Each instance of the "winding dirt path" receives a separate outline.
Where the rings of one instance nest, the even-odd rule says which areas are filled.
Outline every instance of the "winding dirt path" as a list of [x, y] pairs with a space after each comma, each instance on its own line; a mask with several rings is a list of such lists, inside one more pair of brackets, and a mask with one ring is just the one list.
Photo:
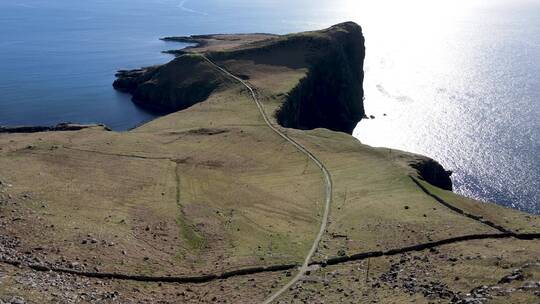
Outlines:
[[327, 226], [332, 196], [332, 182], [330, 173], [322, 162], [305, 147], [284, 133], [272, 124], [266, 113], [262, 104], [257, 97], [254, 89], [245, 81], [234, 75], [205, 56], [201, 55], [207, 62], [231, 78], [242, 84], [249, 91], [251, 96], [263, 118], [267, 126], [274, 132], [294, 146], [300, 151], [309, 157], [320, 169], [324, 177], [325, 189], [325, 198], [324, 211], [320, 226], [319, 232], [314, 240], [311, 248], [306, 255], [303, 263], [299, 269], [297, 274], [285, 285], [280, 289], [269, 296], [263, 303], [267, 304], [272, 302], [285, 292], [292, 286], [301, 279], [308, 269], [309, 264], [312, 257], [316, 251]]

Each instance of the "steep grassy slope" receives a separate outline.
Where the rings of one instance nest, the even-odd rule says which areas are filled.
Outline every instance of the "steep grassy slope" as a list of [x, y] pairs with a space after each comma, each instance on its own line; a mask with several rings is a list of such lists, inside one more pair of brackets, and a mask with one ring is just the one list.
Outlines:
[[[90, 273], [109, 273], [171, 277], [217, 273], [254, 266], [287, 265], [300, 262], [309, 248], [320, 224], [324, 190], [320, 170], [305, 156], [266, 126], [257, 108], [244, 88], [204, 62], [195, 54], [182, 56], [164, 67], [134, 72], [125, 81], [125, 87], [134, 93], [142, 85], [149, 102], [189, 108], [167, 115], [126, 133], [109, 132], [98, 126], [77, 131], [0, 134], [0, 261], [21, 262], [21, 269], [1, 262], [0, 297], [22, 296], [30, 303], [70, 302], [74, 298], [92, 302], [115, 300], [121, 303], [135, 302], [196, 303], [204, 302], [257, 303], [286, 282], [294, 269], [241, 276], [199, 284], [151, 283], [37, 272], [24, 266], [35, 264]], [[272, 123], [305, 146], [324, 162], [331, 174], [334, 186], [330, 222], [315, 260], [323, 262], [337, 257], [348, 258], [356, 253], [379, 252], [470, 235], [500, 235], [501, 231], [486, 222], [502, 226], [512, 232], [540, 232], [540, 218], [490, 204], [467, 199], [419, 180], [419, 172], [409, 165], [428, 162], [425, 158], [400, 151], [374, 148], [364, 145], [348, 134], [319, 128], [310, 131], [281, 128], [276, 117]], [[367, 260], [344, 263], [313, 271], [282, 300], [286, 303], [298, 301], [360, 303], [367, 302], [434, 301], [449, 302], [450, 298], [432, 292], [441, 284], [454, 293], [468, 291], [480, 285], [494, 285], [514, 267], [537, 263], [538, 240], [519, 240], [506, 234], [505, 239], [497, 238], [450, 244], [422, 251], [372, 257], [369, 272]], [[276, 113], [291, 103], [290, 112], [301, 111], [313, 99], [291, 99], [314, 70], [305, 48], [272, 47], [293, 39], [278, 37], [228, 49], [213, 49], [207, 54], [220, 65], [245, 79], [254, 87], [267, 113]], [[503, 299], [522, 299], [534, 303], [534, 289], [517, 289], [527, 281], [511, 282], [517, 291], [497, 296]], [[333, 33], [355, 37], [348, 29], [355, 26], [346, 23], [324, 31], [299, 34], [298, 37], [327, 37]], [[409, 289], [395, 266], [402, 258], [405, 275], [414, 274], [425, 288]], [[187, 100], [177, 98], [200, 88], [196, 83], [205, 79], [211, 82], [209, 95]], [[540, 271], [533, 267], [523, 270], [523, 280], [537, 280]], [[421, 189], [411, 176], [430, 193], [457, 207], [461, 213], [447, 207]], [[340, 103], [362, 101], [335, 99], [337, 108], [361, 107]], [[316, 83], [322, 87], [327, 79], [318, 77]], [[396, 283], [385, 279], [396, 275]], [[463, 214], [482, 216], [480, 220]], [[346, 114], [345, 121], [357, 116]]]

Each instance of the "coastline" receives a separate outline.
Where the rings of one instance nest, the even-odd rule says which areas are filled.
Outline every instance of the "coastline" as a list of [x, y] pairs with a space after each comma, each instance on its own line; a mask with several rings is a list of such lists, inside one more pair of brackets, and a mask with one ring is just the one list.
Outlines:
[[[159, 40], [166, 41], [194, 44], [180, 49], [175, 49], [163, 51], [163, 53], [179, 56], [201, 52], [220, 50], [225, 43], [225, 49], [233, 48], [244, 45], [284, 36], [267, 33], [237, 33], [235, 34], [210, 34], [163, 37]], [[410, 161], [410, 166], [417, 171], [420, 177], [424, 180], [434, 185], [446, 190], [452, 190], [453, 187], [451, 179], [452, 171], [446, 169], [435, 159], [431, 157], [417, 153], [406, 151], [391, 149], [400, 153], [410, 154], [414, 160]], [[81, 124], [66, 122], [48, 126], [37, 126], [32, 125], [24, 126], [0, 126], [0, 133], [28, 133], [62, 131], [76, 131], [88, 128], [102, 128], [108, 131], [112, 130], [108, 127], [100, 123], [92, 124]], [[145, 109], [161, 115], [156, 118], [141, 122], [123, 132], [132, 131], [161, 117], [175, 112], [162, 106], [149, 104], [143, 101], [132, 98], [132, 102]], [[130, 77], [137, 77], [145, 74], [152, 70], [156, 69], [162, 65], [156, 65], [130, 70], [118, 70], [115, 76], [119, 79]], [[130, 88], [126, 88], [113, 84], [113, 87], [120, 92], [130, 94]], [[239, 43], [231, 46], [226, 43], [234, 40]], [[363, 113], [362, 119], [368, 119], [371, 117]], [[495, 202], [484, 201], [487, 203], [498, 204]], [[376, 147], [382, 149], [388, 149], [384, 147]], [[242, 39], [247, 39], [247, 42]]]
[[[279, 35], [267, 33], [239, 33], [235, 34], [210, 34], [162, 37], [160, 40], [173, 42], [188, 43], [193, 44], [180, 49], [175, 49], [163, 51], [163, 53], [178, 56], [189, 54], [195, 54], [199, 52], [217, 51], [230, 49], [276, 38], [283, 37], [283, 35]], [[451, 191], [453, 187], [451, 177], [452, 171], [446, 170], [437, 160], [421, 154], [393, 149], [393, 151], [410, 155], [409, 166], [417, 171], [419, 177], [425, 181], [440, 188]], [[88, 128], [102, 128], [107, 131], [113, 131], [105, 125], [99, 123], [95, 124], [79, 124], [67, 122], [51, 126], [0, 126], [0, 133], [29, 133], [63, 131], [76, 131]], [[132, 94], [135, 88], [129, 86], [117, 85], [117, 81], [127, 78], [147, 77], [144, 74], [151, 74], [162, 65], [156, 65], [129, 70], [118, 70], [115, 76], [118, 79], [113, 83], [113, 87], [120, 92], [128, 94]], [[161, 114], [161, 116], [147, 121], [141, 122], [125, 131], [130, 132], [161, 117], [175, 112], [163, 106], [149, 104], [141, 100], [132, 97], [132, 102], [141, 107], [150, 111]], [[361, 119], [368, 119], [371, 117], [364, 113]], [[226, 45], [232, 41], [236, 43], [232, 45]], [[382, 149], [389, 149], [384, 147], [376, 147]], [[485, 203], [497, 204], [495, 203], [486, 201]]]
[[89, 128], [100, 128], [106, 131], [113, 131], [104, 124], [80, 124], [67, 122], [65, 123], [61, 123], [51, 126], [16, 126], [10, 127], [4, 126], [0, 126], [0, 134], [4, 133], [8, 134], [15, 133], [34, 133], [43, 132], [66, 131], [78, 131]]
[[[90, 292], [113, 294], [120, 302], [152, 300], [158, 292], [166, 302], [212, 302], [230, 300], [248, 303], [270, 301], [278, 296], [287, 303], [299, 298], [309, 303], [323, 294], [329, 302], [412, 302], [421, 298], [453, 301], [478, 300], [487, 296], [508, 300], [518, 297], [533, 298], [534, 294], [508, 268], [516, 268], [524, 281], [537, 281], [534, 263], [540, 244], [540, 217], [462, 197], [450, 191], [449, 172], [430, 158], [401, 151], [366, 146], [351, 135], [351, 123], [363, 117], [363, 87], [353, 85], [363, 79], [363, 39], [359, 26], [347, 22], [321, 31], [287, 35], [249, 43], [244, 46], [216, 44], [202, 54], [192, 51], [151, 70], [122, 71], [117, 85], [148, 105], [167, 105], [172, 112], [128, 132], [104, 132], [104, 128], [85, 128], [72, 132], [15, 133], [0, 135], [0, 167], [0, 227], [5, 228], [0, 239], [0, 266], [9, 278], [21, 277], [32, 282], [37, 276], [50, 275], [63, 281], [53, 287], [48, 280], [39, 281], [36, 294], [22, 293], [23, 297], [45, 299], [52, 291], [89, 281], [65, 297]], [[515, 290], [499, 294], [480, 286], [511, 287]], [[12, 279], [4, 286], [13, 290], [21, 284]], [[323, 102], [332, 96], [331, 109]]]

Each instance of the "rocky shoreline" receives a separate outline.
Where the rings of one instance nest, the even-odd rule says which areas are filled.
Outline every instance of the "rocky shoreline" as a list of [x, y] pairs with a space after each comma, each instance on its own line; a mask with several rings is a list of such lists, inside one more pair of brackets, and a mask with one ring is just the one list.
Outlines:
[[60, 123], [53, 126], [18, 126], [14, 127], [0, 126], [0, 133], [35, 133], [39, 132], [60, 131], [77, 131], [90, 128], [101, 128], [107, 131], [111, 131], [110, 128], [103, 124], [87, 124], [65, 123]]

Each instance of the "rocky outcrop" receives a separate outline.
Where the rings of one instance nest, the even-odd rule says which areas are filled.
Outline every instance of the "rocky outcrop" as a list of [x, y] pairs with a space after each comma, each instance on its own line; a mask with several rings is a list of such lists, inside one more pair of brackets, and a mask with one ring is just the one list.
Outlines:
[[113, 84], [114, 88], [120, 91], [128, 93], [134, 93], [138, 86], [143, 83], [150, 80], [154, 76], [158, 70], [160, 66], [153, 66], [139, 69], [129, 70], [121, 70], [117, 72], [115, 76], [117, 77]]
[[452, 171], [445, 170], [443, 166], [436, 161], [430, 158], [426, 157], [421, 157], [410, 163], [411, 167], [417, 170], [418, 174], [422, 179], [431, 184], [437, 187], [447, 190], [452, 191], [452, 182], [451, 178]]
[[453, 187], [451, 177], [452, 171], [446, 169], [437, 161], [429, 157], [409, 152], [385, 148], [380, 148], [380, 151], [386, 151], [382, 153], [387, 153], [397, 156], [392, 158], [393, 161], [403, 167], [408, 168], [410, 177], [416, 177], [433, 185], [442, 189], [452, 191]]

